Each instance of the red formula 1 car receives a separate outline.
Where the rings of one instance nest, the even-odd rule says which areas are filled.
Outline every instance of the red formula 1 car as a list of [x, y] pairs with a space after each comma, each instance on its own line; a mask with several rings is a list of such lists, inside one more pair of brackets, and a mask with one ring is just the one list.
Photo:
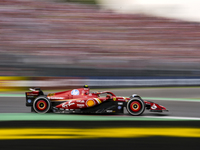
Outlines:
[[135, 94], [134, 94], [128, 98], [129, 97], [122, 97], [114, 95], [113, 93], [109, 91], [97, 92], [90, 93], [90, 90], [86, 84], [83, 88], [76, 89], [55, 93], [51, 93], [47, 95], [43, 95], [45, 94], [38, 88], [34, 88], [30, 89], [32, 91], [30, 92], [26, 92], [26, 106], [30, 106], [34, 112], [39, 113], [55, 112], [70, 113], [122, 113], [124, 112], [124, 108], [125, 106], [127, 110], [131, 115], [135, 116], [140, 115], [145, 111], [143, 110], [147, 109], [153, 112], [161, 112], [166, 111], [168, 110], [164, 107], [153, 102], [147, 101], [143, 101], [141, 97]]

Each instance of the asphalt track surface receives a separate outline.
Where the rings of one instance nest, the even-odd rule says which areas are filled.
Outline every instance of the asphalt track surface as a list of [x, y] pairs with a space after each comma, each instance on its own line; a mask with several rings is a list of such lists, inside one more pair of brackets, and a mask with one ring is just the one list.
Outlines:
[[[129, 96], [133, 94], [137, 94], [141, 96], [144, 100], [148, 100], [150, 97], [152, 102], [153, 101], [161, 105], [165, 106], [169, 111], [170, 112], [160, 113], [153, 113], [146, 110], [142, 116], [156, 116], [163, 117], [161, 116], [180, 117], [195, 117], [199, 118], [200, 116], [200, 92], [199, 94], [200, 88], [139, 88], [137, 89], [112, 89], [108, 90], [119, 96]], [[30, 113], [30, 107], [26, 107], [25, 104], [25, 97], [0, 97], [0, 113]], [[126, 110], [125, 111], [124, 116], [129, 116]], [[103, 89], [99, 90], [97, 91], [102, 91]], [[44, 91], [46, 95], [47, 93], [49, 93]], [[152, 98], [155, 98], [155, 100], [152, 100]]]
[[[44, 149], [42, 150], [69, 149], [78, 150], [82, 149], [93, 150], [109, 150], [113, 149], [118, 150], [126, 149], [155, 150], [169, 150], [174, 149], [178, 150], [191, 149], [199, 149], [200, 145], [199, 143], [200, 135], [200, 121], [183, 121], [179, 120], [167, 121], [155, 121], [150, 120], [147, 122], [143, 120], [134, 121], [122, 120], [113, 121], [109, 120], [99, 121], [89, 121], [81, 120], [67, 121], [59, 120], [55, 122], [55, 120], [45, 121], [47, 120], [21, 120], [17, 121], [10, 120], [6, 121], [0, 121], [0, 145], [0, 149], [5, 150], [28, 150]], [[200, 104], [200, 93], [199, 95], [200, 88], [146, 88], [142, 89], [109, 89], [118, 96], [129, 96], [135, 93], [139, 95], [145, 100], [150, 100], [162, 105], [169, 109], [169, 113], [151, 113], [147, 111], [143, 114], [144, 118], [149, 116], [151, 117], [162, 118], [167, 116], [172, 117], [195, 117], [200, 118], [200, 112], [199, 108]], [[30, 118], [36, 114], [30, 113], [30, 107], [25, 107], [25, 97], [21, 97], [24, 93], [17, 93], [21, 95], [20, 97], [18, 97], [12, 94], [5, 93], [4, 98], [0, 92], [0, 119], [7, 118], [6, 115], [17, 116], [22, 112]], [[73, 138], [78, 135], [87, 136], [93, 133], [95, 137], [85, 138]], [[126, 113], [120, 118], [140, 118], [138, 117], [132, 117]], [[138, 137], [128, 137], [129, 132], [135, 135], [139, 132]], [[96, 113], [95, 115], [84, 115], [80, 118], [89, 117], [96, 117]], [[103, 131], [110, 136], [102, 135]], [[65, 116], [65, 114], [58, 114], [58, 116]], [[59, 138], [62, 135], [66, 136], [60, 139]], [[46, 117], [49, 115], [40, 115]], [[87, 132], [82, 132], [86, 129]], [[44, 131], [49, 130], [51, 131], [44, 132]], [[110, 116], [103, 118], [109, 118]], [[43, 91], [47, 94], [48, 92]], [[64, 132], [69, 130], [69, 132]]]

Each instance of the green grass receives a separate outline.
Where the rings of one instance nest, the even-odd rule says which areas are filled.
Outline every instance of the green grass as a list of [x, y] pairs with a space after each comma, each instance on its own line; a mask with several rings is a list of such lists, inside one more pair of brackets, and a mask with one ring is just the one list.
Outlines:
[[[174, 118], [156, 117], [148, 117], [136, 116], [132, 116], [126, 115], [128, 116], [112, 115], [87, 115], [81, 114], [83, 115], [71, 114], [60, 114], [52, 113], [46, 114], [28, 113], [0, 113], [0, 121], [35, 121], [33, 120], [42, 121], [120, 121], [118, 120], [123, 121], [173, 121], [190, 120], [194, 120], [196, 119], [178, 118]], [[198, 118], [197, 120], [199, 120]]]

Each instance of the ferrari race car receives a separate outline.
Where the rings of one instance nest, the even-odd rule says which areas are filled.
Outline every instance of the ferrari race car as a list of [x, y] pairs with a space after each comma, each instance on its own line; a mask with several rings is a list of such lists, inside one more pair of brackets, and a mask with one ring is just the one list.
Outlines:
[[113, 93], [109, 91], [97, 92], [90, 92], [90, 90], [86, 84], [83, 88], [75, 89], [70, 90], [61, 92], [53, 93], [47, 94], [49, 95], [44, 95], [43, 91], [39, 88], [30, 88], [31, 92], [26, 92], [26, 106], [30, 106], [32, 111], [32, 112], [41, 113], [53, 112], [56, 113], [122, 113], [124, 112], [124, 108], [125, 106], [128, 112], [128, 113], [134, 116], [136, 116], [141, 115], [144, 111], [146, 109], [150, 110], [152, 112], [161, 112], [166, 111], [168, 110], [164, 107], [153, 102], [147, 101], [142, 100], [142, 99], [139, 95], [135, 94], [134, 94], [129, 97], [123, 97], [114, 95]]

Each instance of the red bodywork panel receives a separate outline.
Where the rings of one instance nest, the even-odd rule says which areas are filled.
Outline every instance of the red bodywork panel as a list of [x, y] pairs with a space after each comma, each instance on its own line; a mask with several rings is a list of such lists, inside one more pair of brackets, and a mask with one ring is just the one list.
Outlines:
[[[90, 93], [89, 88], [80, 88], [78, 89], [74, 89], [72, 90], [55, 93], [51, 93], [47, 95], [47, 98], [52, 102], [61, 102], [61, 104], [57, 105], [56, 108], [67, 109], [78, 109], [92, 107], [100, 104], [108, 100], [110, 100], [120, 102], [127, 102], [131, 99], [130, 98], [117, 96], [112, 93], [113, 92], [108, 91], [92, 93]], [[166, 108], [153, 102], [145, 101], [144, 101], [147, 107], [147, 105], [151, 108], [147, 108], [153, 111], [161, 111], [166, 110]], [[103, 97], [98, 96], [101, 94], [107, 94], [107, 96]]]

